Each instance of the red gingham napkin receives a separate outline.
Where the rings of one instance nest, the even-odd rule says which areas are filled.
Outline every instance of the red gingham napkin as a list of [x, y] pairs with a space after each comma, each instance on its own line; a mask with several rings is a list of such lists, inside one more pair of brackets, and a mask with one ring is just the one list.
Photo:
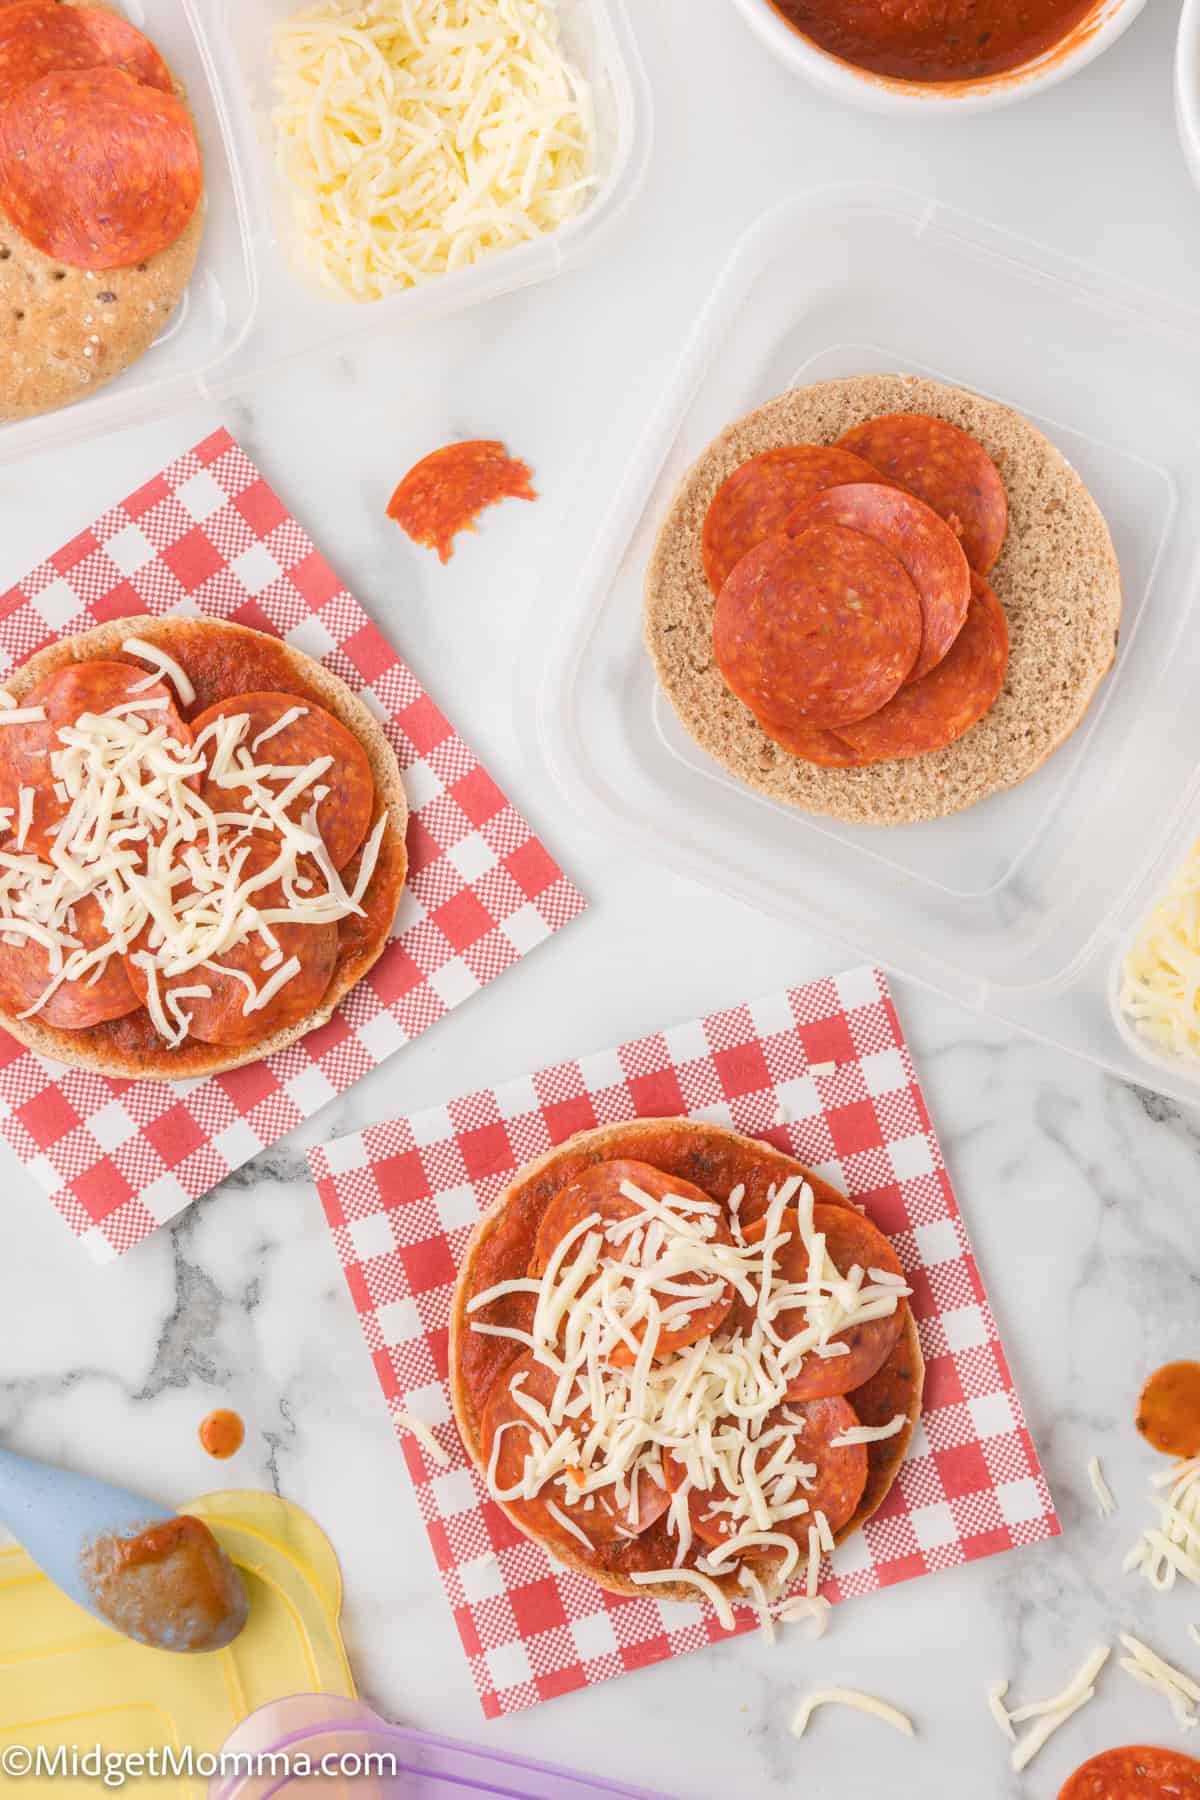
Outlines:
[[206, 615], [271, 632], [325, 664], [359, 694], [383, 725], [400, 762], [410, 807], [410, 873], [391, 944], [368, 977], [348, 995], [329, 1024], [263, 1063], [189, 1082], [120, 1082], [45, 1062], [0, 1031], [0, 1128], [73, 1229], [102, 1261], [119, 1255], [345, 1089], [580, 913], [584, 901], [229, 434], [222, 429], [172, 464], [0, 597], [0, 678], [51, 640], [135, 613]]
[[[923, 1415], [897, 1483], [881, 1511], [840, 1549], [820, 1591], [833, 1601], [1055, 1535], [1060, 1529], [883, 974], [862, 968], [685, 1024], [313, 1149], [310, 1160], [376, 1369], [393, 1415], [408, 1411], [432, 1426], [452, 1464], [441, 1469], [408, 1433], [399, 1433], [422, 1513], [486, 1716], [494, 1717], [702, 1646], [727, 1634], [702, 1606], [609, 1596], [522, 1537], [487, 1496], [456, 1435], [446, 1380], [450, 1290], [472, 1223], [522, 1165], [581, 1129], [642, 1116], [701, 1117], [767, 1139], [867, 1206], [870, 1216], [890, 1235], [908, 1275], [927, 1369]], [[742, 1608], [737, 1630], [754, 1629], [756, 1615]]]

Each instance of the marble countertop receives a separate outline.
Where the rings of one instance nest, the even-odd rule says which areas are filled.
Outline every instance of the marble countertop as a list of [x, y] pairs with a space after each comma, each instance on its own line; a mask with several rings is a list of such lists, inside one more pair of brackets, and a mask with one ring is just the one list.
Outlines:
[[[1118, 1567], [1143, 1522], [1150, 1461], [1130, 1423], [1140, 1377], [1166, 1357], [1196, 1353], [1198, 1117], [900, 982], [896, 997], [1065, 1530], [1060, 1540], [905, 1585], [840, 1607], [823, 1642], [795, 1627], [774, 1649], [745, 1638], [485, 1726], [303, 1156], [304, 1143], [847, 964], [848, 955], [632, 858], [589, 832], [526, 755], [516, 716], [544, 615], [570, 604], [579, 559], [695, 312], [743, 225], [776, 199], [831, 180], [885, 176], [1196, 305], [1200, 298], [1200, 200], [1188, 181], [1169, 115], [1176, 0], [1155, 0], [1121, 44], [1078, 80], [1022, 107], [962, 124], [898, 124], [842, 110], [777, 69], [724, 0], [633, 0], [657, 106], [656, 156], [640, 205], [596, 265], [488, 308], [267, 376], [216, 414], [201, 406], [139, 430], [0, 470], [0, 588], [219, 421], [232, 428], [592, 900], [589, 915], [113, 1268], [94, 1268], [6, 1150], [0, 1153], [7, 1219], [0, 1269], [0, 1438], [17, 1448], [84, 1467], [178, 1504], [215, 1485], [273, 1487], [309, 1509], [332, 1537], [346, 1575], [345, 1636], [362, 1695], [387, 1716], [699, 1800], [740, 1794], [1050, 1796], [1078, 1761], [1114, 1742], [1183, 1743], [1164, 1703], [1109, 1666], [1098, 1699], [1017, 1779], [985, 1710], [984, 1688], [1008, 1674], [1020, 1699], [1056, 1692], [1095, 1644], [1130, 1626], [1184, 1664], [1200, 1665], [1182, 1630], [1200, 1597], [1155, 1597]], [[425, 450], [459, 434], [503, 437], [536, 467], [540, 505], [498, 509], [445, 569], [407, 544], [382, 515], [393, 481]], [[919, 1734], [910, 1744], [846, 1714], [820, 1716], [802, 1744], [786, 1733], [793, 1702], [816, 1683], [865, 1687], [913, 1713]], [[213, 1465], [197, 1446], [196, 1425], [214, 1404], [234, 1405], [248, 1421], [247, 1444], [230, 1465]], [[1122, 1510], [1108, 1523], [1096, 1518], [1084, 1465], [1101, 1453]]]

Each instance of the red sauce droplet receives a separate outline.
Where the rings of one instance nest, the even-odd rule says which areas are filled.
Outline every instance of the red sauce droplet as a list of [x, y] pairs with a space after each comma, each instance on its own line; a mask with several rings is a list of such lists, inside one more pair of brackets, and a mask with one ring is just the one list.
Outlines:
[[206, 1416], [199, 1428], [199, 1439], [204, 1450], [212, 1457], [223, 1460], [232, 1456], [242, 1445], [245, 1435], [244, 1423], [237, 1413], [228, 1409], [216, 1409]]
[[1155, 1450], [1175, 1458], [1189, 1458], [1200, 1454], [1200, 1361], [1178, 1361], [1163, 1366], [1151, 1375], [1142, 1390], [1135, 1418], [1137, 1429]]

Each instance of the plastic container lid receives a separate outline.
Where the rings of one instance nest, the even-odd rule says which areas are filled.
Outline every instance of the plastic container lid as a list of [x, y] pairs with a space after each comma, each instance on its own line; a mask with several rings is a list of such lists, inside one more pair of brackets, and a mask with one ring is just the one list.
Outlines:
[[[223, 1750], [243, 1756], [284, 1753], [297, 1766], [304, 1757], [315, 1771], [326, 1757], [342, 1758], [341, 1774], [282, 1777], [271, 1770], [214, 1777], [209, 1787], [209, 1800], [268, 1800], [268, 1796], [288, 1793], [301, 1800], [306, 1796], [352, 1795], [355, 1800], [461, 1800], [465, 1794], [500, 1796], [514, 1800], [663, 1800], [647, 1791], [615, 1785], [583, 1775], [386, 1723], [364, 1705], [319, 1695], [300, 1695], [264, 1706], [244, 1721], [227, 1740]], [[366, 1758], [384, 1757], [384, 1773]]]
[[598, 127], [598, 185], [581, 213], [553, 233], [379, 302], [360, 304], [321, 295], [293, 272], [273, 168], [269, 119], [271, 100], [270, 36], [273, 25], [300, 10], [304, 0], [142, 0], [130, 6], [135, 23], [150, 36], [184, 84], [197, 121], [206, 169], [206, 226], [196, 270], [185, 298], [154, 348], [121, 376], [76, 405], [34, 419], [0, 425], [0, 463], [25, 457], [47, 446], [78, 442], [167, 412], [193, 399], [219, 397], [272, 367], [327, 346], [458, 311], [573, 268], [596, 252], [632, 204], [647, 169], [652, 139], [650, 91], [622, 0], [557, 0], [565, 48], [592, 89]]
[[[591, 554], [580, 558], [587, 585], [570, 607], [557, 608], [535, 713], [541, 752], [565, 796], [604, 832], [764, 910], [830, 937], [921, 983], [1088, 1057], [1122, 1076], [1194, 1100], [1200, 1070], [1162, 1068], [1122, 1032], [1110, 1006], [1110, 959], [1200, 827], [1200, 723], [1191, 658], [1179, 653], [1196, 611], [1200, 500], [1194, 477], [1198, 316], [914, 194], [867, 183], [821, 190], [767, 213], [743, 239], [699, 320]], [[930, 376], [1001, 399], [1037, 423], [1078, 469], [1107, 517], [1123, 571], [1125, 608], [1118, 661], [1076, 735], [1025, 784], [946, 820], [881, 831], [805, 815], [746, 790], [696, 746], [657, 687], [641, 635], [641, 585], [655, 534], [682, 474], [723, 426], [788, 388], [839, 376], [892, 370]]]

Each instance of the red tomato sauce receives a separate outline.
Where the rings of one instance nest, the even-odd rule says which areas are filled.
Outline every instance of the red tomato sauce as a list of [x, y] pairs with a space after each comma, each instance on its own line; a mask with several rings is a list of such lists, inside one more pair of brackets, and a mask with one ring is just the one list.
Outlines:
[[933, 83], [978, 79], [1016, 68], [1056, 46], [1097, 7], [1098, 0], [770, 0], [783, 19], [825, 51], [870, 72], [899, 79]]
[[242, 1419], [235, 1411], [223, 1408], [212, 1411], [203, 1419], [199, 1428], [199, 1440], [203, 1449], [214, 1458], [222, 1460], [229, 1458], [241, 1447], [245, 1436], [245, 1428]]

